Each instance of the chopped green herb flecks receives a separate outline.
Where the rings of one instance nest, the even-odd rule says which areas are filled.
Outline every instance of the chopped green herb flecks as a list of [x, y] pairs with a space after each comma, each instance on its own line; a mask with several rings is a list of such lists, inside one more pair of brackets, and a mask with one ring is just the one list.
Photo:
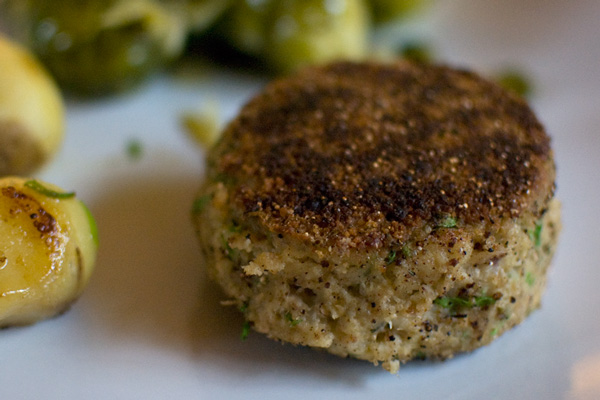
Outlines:
[[244, 302], [239, 308], [239, 311], [243, 313], [245, 313], [247, 311], [248, 307], [248, 303]]
[[402, 252], [403, 257], [406, 259], [410, 257], [412, 253], [412, 252], [409, 246], [408, 245], [404, 245], [401, 250]]
[[492, 305], [496, 302], [496, 299], [492, 297], [484, 295], [479, 296], [475, 296], [471, 298], [455, 297], [451, 296], [443, 297], [439, 297], [434, 300], [433, 303], [441, 307], [449, 310], [453, 313], [460, 309], [468, 309], [476, 307], [483, 308]]
[[237, 223], [234, 220], [230, 226], [229, 225], [228, 231], [234, 233], [238, 233], [242, 231], [242, 227]]
[[425, 360], [426, 358], [426, 356], [424, 352], [420, 351], [415, 355], [415, 359], [418, 360]]
[[207, 204], [211, 201], [212, 197], [211, 195], [205, 195], [195, 199], [192, 206], [192, 213], [194, 214], [198, 214], [204, 211], [205, 208]]
[[530, 95], [532, 91], [530, 81], [522, 72], [514, 70], [509, 70], [499, 73], [497, 77], [497, 82], [503, 87], [508, 90], [512, 91], [517, 94], [523, 97], [526, 97]]
[[442, 219], [438, 222], [438, 227], [441, 228], [455, 228], [457, 225], [457, 220], [453, 217], [449, 215], [442, 217]]
[[541, 222], [537, 222], [533, 230], [528, 230], [528, 233], [530, 238], [534, 243], [535, 247], [540, 247], [541, 245], [541, 238], [542, 226]]
[[71, 198], [75, 196], [75, 192], [58, 192], [50, 189], [46, 187], [36, 180], [29, 180], [24, 183], [24, 186], [34, 190], [39, 193], [50, 198], [61, 199]]
[[395, 260], [397, 255], [395, 250], [391, 250], [385, 259], [385, 263], [388, 265], [392, 264]]
[[287, 312], [284, 317], [285, 317], [286, 321], [288, 321], [292, 327], [293, 327], [299, 324], [299, 323], [303, 321], [300, 319], [294, 319], [291, 314], [290, 312]]
[[490, 331], [490, 336], [494, 337], [497, 336], [499, 329], [497, 326], [496, 328], [492, 329], [491, 333]]
[[497, 300], [492, 297], [483, 295], [481, 296], [476, 296], [474, 299], [475, 303], [475, 307], [486, 307], [494, 304]]
[[439, 297], [434, 300], [433, 303], [443, 308], [452, 309], [463, 307], [471, 308], [472, 304], [470, 300], [459, 297]]
[[235, 184], [235, 179], [230, 175], [222, 173], [218, 173], [214, 178], [215, 181], [223, 183], [225, 185]]
[[223, 234], [221, 237], [223, 247], [225, 251], [225, 255], [226, 255], [228, 259], [233, 260], [237, 255], [237, 251], [230, 246], [229, 243]]
[[135, 160], [136, 160], [140, 159], [143, 154], [143, 148], [142, 144], [139, 140], [135, 139], [132, 139], [128, 141], [126, 148], [127, 155], [128, 155], [130, 159]]
[[423, 63], [427, 63], [431, 62], [432, 58], [432, 53], [430, 48], [426, 45], [422, 43], [410, 42], [412, 43], [407, 43], [401, 48], [400, 53], [403, 58], [413, 61]]
[[245, 321], [242, 327], [241, 338], [242, 341], [245, 341], [247, 338], [249, 334], [250, 330], [250, 325], [249, 321]]
[[535, 283], [535, 278], [534, 276], [531, 272], [527, 272], [525, 278], [525, 282], [531, 287], [533, 287]]

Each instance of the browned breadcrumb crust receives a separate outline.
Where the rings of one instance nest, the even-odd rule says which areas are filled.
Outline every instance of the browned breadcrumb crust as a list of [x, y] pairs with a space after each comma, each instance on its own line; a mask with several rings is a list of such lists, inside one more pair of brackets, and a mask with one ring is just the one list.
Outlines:
[[230, 197], [238, 215], [251, 218], [270, 231], [293, 236], [320, 247], [380, 249], [406, 241], [416, 229], [437, 224], [450, 216], [460, 224], [489, 222], [506, 217], [518, 217], [524, 212], [540, 216], [553, 195], [555, 171], [549, 140], [541, 124], [523, 100], [473, 73], [444, 67], [401, 62], [387, 65], [343, 62], [307, 70], [302, 74], [274, 82], [248, 104], [230, 125], [209, 159], [213, 180], [221, 180], [231, 189]]

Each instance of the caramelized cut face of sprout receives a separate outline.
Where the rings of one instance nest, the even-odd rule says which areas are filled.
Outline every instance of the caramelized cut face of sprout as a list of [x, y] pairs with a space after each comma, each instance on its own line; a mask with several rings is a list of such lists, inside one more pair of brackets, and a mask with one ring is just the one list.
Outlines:
[[74, 193], [67, 193], [50, 184], [13, 177], [5, 177], [0, 180], [0, 282], [0, 327], [30, 324], [63, 312], [79, 297], [87, 283], [94, 267], [98, 243], [97, 230], [93, 217], [83, 203], [76, 198]]

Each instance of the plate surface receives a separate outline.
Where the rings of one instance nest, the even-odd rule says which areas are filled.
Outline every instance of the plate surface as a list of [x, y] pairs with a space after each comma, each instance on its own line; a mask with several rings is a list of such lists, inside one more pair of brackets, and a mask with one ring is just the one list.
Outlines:
[[[465, 399], [599, 399], [600, 395], [600, 265], [594, 251], [600, 248], [600, 186], [598, 182], [600, 167], [600, 1], [516, 0], [478, 2], [462, 0], [437, 3], [429, 12], [405, 27], [388, 31], [431, 43], [438, 59], [490, 75], [509, 66], [528, 72], [536, 85], [532, 105], [552, 137], [558, 168], [558, 195], [563, 204], [563, 231], [542, 308], [519, 326], [485, 348], [443, 363], [414, 362], [402, 367], [398, 375], [392, 375], [365, 362], [337, 358], [321, 352], [275, 343], [253, 332], [245, 342], [240, 341], [242, 318], [234, 311], [220, 306], [221, 294], [204, 276], [188, 214], [192, 200], [202, 178], [203, 154], [179, 128], [181, 111], [200, 109], [210, 103], [219, 104], [223, 123], [234, 116], [244, 102], [264, 85], [265, 78], [206, 67], [193, 74], [161, 76], [134, 93], [122, 97], [88, 102], [68, 101], [68, 137], [60, 154], [38, 177], [78, 193], [96, 216], [100, 233], [101, 247], [96, 271], [86, 292], [67, 314], [34, 326], [0, 331], [0, 397], [8, 399], [266, 399], [344, 398]], [[133, 139], [142, 144], [142, 157], [133, 160], [125, 150]]]

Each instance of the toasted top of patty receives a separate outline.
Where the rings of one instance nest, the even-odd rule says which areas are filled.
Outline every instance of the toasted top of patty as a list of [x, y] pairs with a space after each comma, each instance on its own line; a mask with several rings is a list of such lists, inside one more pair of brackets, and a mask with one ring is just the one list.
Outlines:
[[525, 213], [541, 216], [554, 190], [555, 169], [549, 139], [539, 121], [523, 100], [473, 73], [446, 67], [402, 62], [387, 64], [343, 62], [309, 69], [298, 75], [275, 81], [245, 106], [237, 118], [230, 123], [209, 159], [209, 180], [222, 180], [227, 187], [234, 216], [274, 233], [288, 235], [325, 248], [348, 249], [376, 249], [404, 242], [417, 230], [427, 226], [438, 226], [449, 219], [461, 226], [480, 223], [492, 224], [499, 218], [515, 218]]

